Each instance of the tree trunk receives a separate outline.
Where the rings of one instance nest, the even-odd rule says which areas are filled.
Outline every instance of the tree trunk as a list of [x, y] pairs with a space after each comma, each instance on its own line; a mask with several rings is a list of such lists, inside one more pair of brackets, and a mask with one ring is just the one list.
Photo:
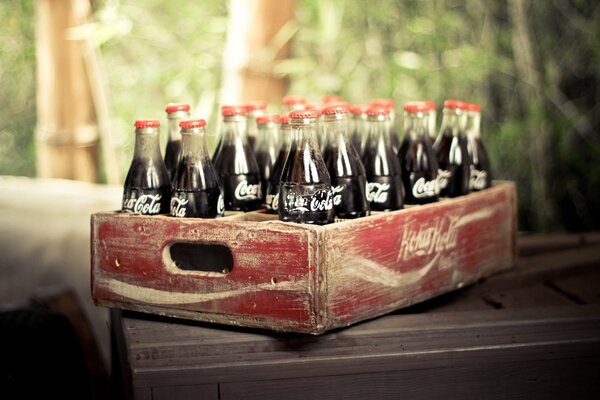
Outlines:
[[[286, 94], [288, 83], [286, 79], [274, 75], [274, 70], [277, 60], [285, 59], [289, 55], [290, 43], [283, 30], [293, 19], [296, 7], [296, 0], [231, 0], [228, 32], [224, 60], [224, 67], [221, 97], [222, 103], [238, 103], [250, 100], [262, 100], [268, 103], [279, 103], [282, 97]], [[283, 44], [273, 39], [277, 36], [278, 40], [283, 37]]]
[[73, 179], [94, 182], [98, 181], [98, 138], [93, 101], [83, 55], [83, 43], [79, 40], [67, 40], [69, 29], [87, 22], [90, 9], [88, 0], [37, 0], [36, 17], [37, 92], [37, 124], [36, 128], [38, 176], [45, 177]]

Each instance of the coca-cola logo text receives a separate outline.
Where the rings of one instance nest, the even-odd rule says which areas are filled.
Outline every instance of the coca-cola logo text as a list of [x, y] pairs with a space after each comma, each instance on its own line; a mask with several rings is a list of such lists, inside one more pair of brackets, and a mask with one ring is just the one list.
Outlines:
[[220, 193], [219, 196], [217, 203], [217, 214], [219, 215], [223, 215], [225, 208], [224, 198], [222, 193]]
[[332, 187], [333, 201], [333, 206], [337, 206], [341, 205], [342, 201], [342, 193], [344, 189], [345, 185], [342, 185], [338, 186]]
[[133, 211], [134, 213], [150, 215], [155, 214], [159, 214], [161, 205], [160, 201], [163, 195], [159, 194], [150, 195], [152, 194], [143, 194], [137, 198], [133, 197], [125, 201], [124, 209], [127, 210]]
[[469, 185], [471, 190], [482, 190], [486, 188], [487, 178], [487, 172], [483, 170], [477, 170], [472, 164], [470, 167], [470, 178]]
[[402, 244], [398, 256], [398, 260], [408, 260], [417, 257], [425, 256], [440, 253], [438, 252], [454, 249], [457, 245], [457, 236], [458, 230], [456, 226], [458, 218], [449, 216], [444, 217], [439, 217], [433, 220], [432, 223], [425, 226], [419, 225], [408, 225], [403, 228]]
[[277, 194], [268, 194], [266, 197], [266, 204], [268, 209], [274, 210], [278, 210], [279, 206], [279, 195]]
[[437, 174], [438, 186], [440, 190], [441, 190], [445, 189], [448, 185], [449, 180], [451, 177], [451, 171], [447, 170], [438, 169], [438, 176]]
[[260, 191], [261, 187], [260, 183], [256, 184], [249, 184], [247, 180], [243, 180], [238, 183], [234, 192], [234, 195], [237, 200], [256, 200], [260, 195]]
[[391, 186], [389, 183], [383, 183], [371, 182], [367, 184], [367, 201], [374, 203], [383, 203], [387, 202], [388, 196], [388, 192]]
[[306, 195], [301, 195], [293, 191], [290, 191], [287, 196], [285, 208], [294, 212], [301, 212], [299, 213], [310, 212], [325, 211], [333, 209], [332, 193], [331, 190], [320, 189], [312, 194]]
[[437, 179], [432, 180], [428, 182], [424, 177], [420, 177], [414, 184], [412, 190], [412, 195], [416, 198], [422, 198], [433, 197], [439, 194], [439, 187]]
[[190, 202], [186, 199], [181, 199], [176, 197], [172, 197], [170, 205], [171, 209], [171, 215], [177, 217], [185, 217], [187, 209], [186, 205]]

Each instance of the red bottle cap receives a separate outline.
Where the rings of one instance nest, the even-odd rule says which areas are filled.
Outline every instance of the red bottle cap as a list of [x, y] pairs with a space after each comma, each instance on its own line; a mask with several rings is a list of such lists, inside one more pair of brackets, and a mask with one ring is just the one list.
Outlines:
[[390, 98], [380, 98], [378, 99], [370, 100], [369, 105], [374, 106], [378, 106], [390, 108], [394, 108], [395, 104], [394, 100]]
[[178, 111], [189, 111], [190, 109], [190, 105], [185, 103], [168, 103], [165, 110], [168, 113], [170, 113]]
[[278, 123], [283, 125], [291, 123], [290, 122], [290, 117], [285, 115], [280, 115], [278, 119]]
[[444, 108], [455, 109], [466, 109], [467, 107], [467, 103], [460, 100], [450, 99], [444, 101]]
[[429, 109], [428, 111], [432, 111], [437, 109], [437, 104], [435, 102], [426, 100], [422, 102], [426, 103], [428, 105]]
[[135, 127], [138, 128], [156, 128], [160, 126], [160, 122], [159, 120], [151, 119], [141, 119], [135, 121]]
[[196, 119], [194, 120], [184, 120], [179, 123], [180, 128], [185, 129], [189, 129], [205, 127], [207, 122], [203, 119]]
[[350, 105], [349, 110], [350, 112], [355, 115], [362, 114], [366, 114], [370, 106], [365, 104], [356, 104], [351, 106]]
[[293, 95], [288, 95], [290, 96], [285, 96], [282, 100], [283, 104], [287, 106], [290, 106], [300, 104], [306, 104], [307, 101], [305, 97], [301, 96]]
[[342, 96], [336, 95], [324, 95], [321, 100], [323, 104], [328, 105], [334, 103], [336, 104], [341, 103], [343, 104], [347, 102], [345, 100]]
[[322, 112], [323, 115], [345, 114], [349, 112], [349, 109], [347, 105], [332, 105], [334, 106], [329, 106], [323, 109]]
[[232, 105], [230, 106], [222, 106], [221, 108], [221, 112], [222, 116], [231, 116], [240, 115], [244, 116], [247, 115], [246, 107], [242, 106], [238, 106]]
[[258, 116], [256, 119], [256, 123], [259, 124], [265, 124], [278, 121], [279, 116], [275, 114], [267, 114], [269, 115]]
[[470, 103], [467, 105], [467, 109], [468, 111], [481, 112], [481, 108], [478, 104]]
[[386, 116], [390, 114], [390, 110], [388, 107], [378, 106], [371, 106], [367, 111], [367, 115], [370, 116], [375, 116], [384, 115]]
[[414, 113], [421, 112], [428, 112], [430, 109], [430, 107], [426, 102], [422, 101], [412, 101], [407, 103], [404, 107], [405, 111]]
[[246, 110], [248, 113], [253, 111], [260, 110], [265, 110], [267, 107], [267, 103], [261, 100], [252, 100], [247, 102], [246, 101], [245, 106]]
[[295, 110], [290, 113], [289, 116], [292, 119], [316, 119], [318, 116], [317, 112], [313, 110]]

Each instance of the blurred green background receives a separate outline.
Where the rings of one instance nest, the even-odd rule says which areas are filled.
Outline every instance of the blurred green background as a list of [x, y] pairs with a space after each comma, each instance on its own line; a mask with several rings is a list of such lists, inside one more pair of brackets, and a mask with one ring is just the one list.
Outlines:
[[[519, 201], [519, 227], [521, 231], [600, 230], [600, 107], [600, 6], [593, 0], [511, 1], [458, 0], [377, 2], [330, 0], [299, 0], [296, 21], [286, 27], [293, 42], [291, 57], [277, 65], [277, 73], [290, 79], [290, 93], [305, 95], [315, 102], [324, 94], [340, 94], [350, 102], [364, 102], [377, 97], [393, 97], [399, 108], [404, 101], [427, 98], [440, 104], [448, 97], [479, 103], [483, 109], [483, 136], [491, 156], [495, 178], [517, 181]], [[214, 128], [227, 26], [228, 4], [224, 1], [103, 0], [94, 2], [94, 37], [101, 50], [112, 103], [113, 128], [121, 171], [125, 172], [131, 159], [133, 141], [132, 122], [138, 117], [164, 118], [164, 105], [171, 101], [191, 102], [196, 115], [204, 116]], [[35, 175], [35, 62], [34, 1], [3, 0], [0, 4], [0, 103], [0, 175]]]

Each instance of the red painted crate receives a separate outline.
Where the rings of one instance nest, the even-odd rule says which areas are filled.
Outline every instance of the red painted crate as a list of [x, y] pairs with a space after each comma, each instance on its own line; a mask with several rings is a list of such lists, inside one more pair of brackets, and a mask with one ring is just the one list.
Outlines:
[[[515, 264], [516, 252], [516, 191], [513, 182], [496, 182], [492, 188], [462, 197], [323, 226], [312, 226], [281, 222], [261, 211], [239, 214], [215, 220], [182, 219], [165, 216], [144, 216], [109, 212], [92, 214], [92, 294], [97, 304], [106, 306], [210, 322], [316, 334], [384, 314], [456, 289]], [[213, 272], [182, 270], [173, 259], [175, 250], [182, 247], [181, 243], [200, 245], [191, 256], [215, 265], [212, 252], [217, 247], [230, 257], [228, 267]]]

